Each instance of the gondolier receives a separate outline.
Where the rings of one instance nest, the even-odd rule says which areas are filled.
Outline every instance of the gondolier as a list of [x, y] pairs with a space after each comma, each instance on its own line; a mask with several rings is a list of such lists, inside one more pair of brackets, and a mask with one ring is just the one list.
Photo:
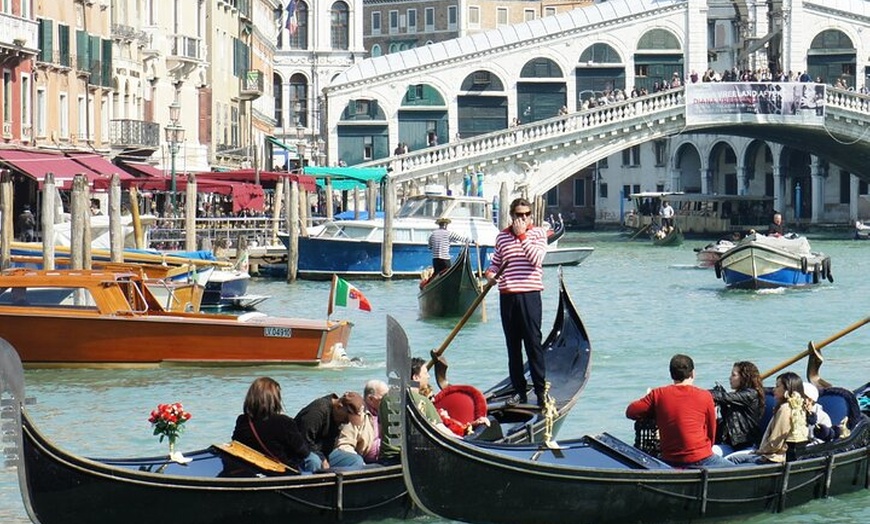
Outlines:
[[440, 227], [430, 234], [428, 241], [429, 248], [432, 254], [432, 261], [435, 275], [451, 267], [450, 246], [451, 242], [468, 243], [472, 240], [449, 230], [446, 228], [451, 222], [450, 218], [442, 217], [436, 219], [436, 224]]
[[508, 350], [510, 380], [516, 393], [506, 402], [510, 405], [527, 403], [527, 386], [522, 355], [523, 345], [528, 359], [531, 378], [538, 405], [543, 407], [546, 366], [541, 336], [541, 321], [542, 317], [541, 298], [543, 269], [542, 264], [547, 248], [545, 228], [533, 226], [530, 201], [519, 197], [510, 204], [511, 226], [501, 231], [497, 237], [492, 262], [485, 275], [489, 281], [493, 281], [502, 264], [509, 264], [499, 280], [501, 320]]

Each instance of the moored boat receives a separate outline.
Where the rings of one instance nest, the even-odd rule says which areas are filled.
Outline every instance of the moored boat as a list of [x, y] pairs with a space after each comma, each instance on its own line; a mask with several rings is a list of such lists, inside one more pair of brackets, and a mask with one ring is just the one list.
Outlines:
[[466, 245], [462, 249], [450, 268], [438, 274], [433, 275], [421, 284], [418, 299], [420, 313], [424, 318], [439, 317], [455, 317], [462, 316], [469, 308], [481, 292], [481, 286], [473, 271], [470, 258], [470, 248]]
[[0, 336], [10, 341], [20, 352], [22, 360], [30, 367], [79, 367], [183, 365], [203, 365], [320, 364], [343, 358], [352, 325], [345, 321], [283, 318], [251, 313], [237, 317], [167, 311], [145, 283], [140, 273], [93, 270], [60, 270], [48, 271], [17, 268], [0, 273]]
[[818, 252], [813, 252], [806, 238], [793, 235], [781, 237], [752, 233], [741, 240], [732, 248], [722, 254], [720, 261], [714, 265], [717, 278], [722, 278], [728, 288], [743, 289], [756, 289], [803, 286], [818, 284], [825, 279], [833, 282], [830, 257]]
[[[219, 445], [183, 454], [193, 460], [185, 465], [173, 462], [167, 456], [121, 459], [94, 459], [82, 457], [59, 448], [40, 432], [29, 416], [24, 401], [24, 381], [16, 351], [5, 341], [0, 341], [0, 387], [4, 400], [5, 438], [14, 440], [5, 450], [13, 454], [18, 471], [19, 482], [28, 516], [42, 524], [54, 524], [70, 522], [148, 524], [153, 522], [155, 500], [166, 501], [173, 505], [172, 518], [180, 522], [226, 523], [249, 522], [304, 522], [308, 523], [357, 522], [389, 518], [401, 518], [414, 514], [403, 480], [401, 465], [375, 466], [353, 471], [328, 471], [302, 475], [279, 475], [262, 468], [259, 461], [247, 461], [228, 454]], [[548, 350], [558, 368], [552, 371], [560, 382], [552, 391], [562, 418], [570, 411], [588, 378], [591, 350], [586, 333], [570, 299], [566, 297], [548, 340]], [[533, 410], [498, 405], [505, 383], [501, 383], [487, 392], [487, 398], [494, 403], [488, 413], [494, 430], [471, 438], [513, 442], [540, 440], [545, 428], [545, 420]], [[403, 337], [407, 347], [407, 339], [396, 322], [388, 318], [388, 341]]]
[[855, 231], [854, 235], [855, 239], [862, 240], [870, 240], [870, 224], [866, 224], [862, 221], [856, 221], [855, 226]]
[[443, 436], [431, 426], [411, 402], [406, 405], [403, 449], [404, 477], [414, 502], [427, 512], [444, 519], [486, 524], [561, 523], [685, 522], [711, 518], [722, 518], [783, 510], [813, 500], [867, 489], [870, 470], [870, 418], [860, 412], [856, 395], [870, 395], [870, 383], [853, 392], [839, 387], [823, 389], [818, 401], [832, 417], [857, 413], [857, 417], [849, 422], [850, 435], [833, 442], [806, 446], [796, 451], [794, 460], [775, 464], [703, 469], [678, 469], [607, 433], [541, 445], [510, 445], [468, 442]]

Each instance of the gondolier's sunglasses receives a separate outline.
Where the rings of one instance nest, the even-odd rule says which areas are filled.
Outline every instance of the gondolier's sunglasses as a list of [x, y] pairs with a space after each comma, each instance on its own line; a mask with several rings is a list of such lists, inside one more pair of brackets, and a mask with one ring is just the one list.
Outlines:
[[530, 211], [528, 212], [521, 213], [519, 212], [514, 213], [514, 216], [517, 218], [531, 217], [531, 213]]

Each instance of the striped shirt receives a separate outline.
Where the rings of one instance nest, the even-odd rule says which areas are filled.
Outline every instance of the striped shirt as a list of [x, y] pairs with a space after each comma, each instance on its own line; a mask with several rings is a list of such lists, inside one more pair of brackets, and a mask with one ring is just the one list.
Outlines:
[[428, 240], [428, 245], [434, 259], [441, 259], [450, 260], [451, 258], [449, 251], [451, 241], [463, 243], [470, 242], [463, 236], [446, 229], [439, 228], [432, 232]]
[[518, 238], [512, 231], [510, 227], [500, 232], [496, 239], [494, 255], [488, 271], [495, 274], [506, 260], [509, 264], [499, 279], [499, 293], [518, 293], [543, 290], [542, 277], [543, 273], [542, 264], [547, 247], [546, 232], [544, 228], [534, 227]]

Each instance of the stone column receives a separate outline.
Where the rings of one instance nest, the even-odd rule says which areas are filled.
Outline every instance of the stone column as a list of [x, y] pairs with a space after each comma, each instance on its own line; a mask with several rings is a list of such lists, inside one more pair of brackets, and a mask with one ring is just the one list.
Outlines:
[[779, 144], [766, 143], [771, 150], [773, 175], [773, 185], [774, 209], [782, 214], [786, 208], [785, 189], [785, 177], [782, 171], [781, 154], [783, 146]]
[[713, 171], [707, 167], [706, 168], [702, 162], [701, 171], [701, 184], [702, 182], [701, 193], [704, 194], [714, 194], [713, 179]]
[[824, 207], [824, 192], [825, 168], [820, 162], [818, 156], [812, 155], [811, 159], [811, 224], [818, 224], [823, 213]]
[[855, 175], [850, 173], [850, 187], [849, 210], [850, 222], [853, 223], [859, 219], [858, 213], [859, 195], [859, 187], [860, 179]]
[[745, 165], [741, 163], [736, 166], [737, 188], [737, 195], [745, 195], [746, 193], [747, 182], [746, 169]]

